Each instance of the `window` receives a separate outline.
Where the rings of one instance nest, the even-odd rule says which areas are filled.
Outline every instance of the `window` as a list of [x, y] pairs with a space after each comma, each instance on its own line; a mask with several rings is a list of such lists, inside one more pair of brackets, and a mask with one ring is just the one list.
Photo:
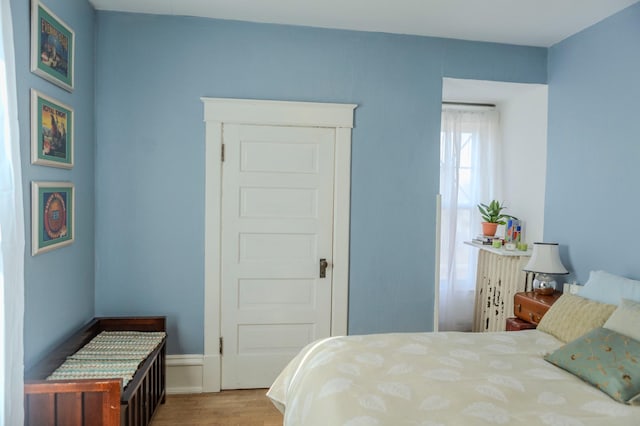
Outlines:
[[480, 232], [480, 219], [476, 205], [494, 197], [497, 191], [496, 184], [499, 180], [497, 174], [500, 154], [498, 113], [494, 109], [475, 111], [447, 109], [442, 112], [440, 165], [441, 223], [439, 330], [449, 330], [470, 331], [472, 326], [474, 303], [476, 252], [471, 247], [464, 245], [464, 241], [469, 241]]

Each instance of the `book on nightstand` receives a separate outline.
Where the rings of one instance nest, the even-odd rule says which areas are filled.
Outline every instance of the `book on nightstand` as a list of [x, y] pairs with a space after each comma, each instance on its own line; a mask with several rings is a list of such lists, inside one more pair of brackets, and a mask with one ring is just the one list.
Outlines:
[[481, 235], [472, 239], [472, 242], [476, 244], [489, 245], [491, 245], [494, 237], [490, 237], [482, 235]]

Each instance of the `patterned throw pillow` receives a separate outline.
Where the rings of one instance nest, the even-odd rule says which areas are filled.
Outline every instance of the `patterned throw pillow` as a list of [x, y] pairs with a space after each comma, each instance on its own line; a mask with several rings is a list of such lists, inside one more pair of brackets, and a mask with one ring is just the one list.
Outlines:
[[537, 329], [552, 335], [565, 343], [573, 340], [598, 327], [602, 327], [607, 320], [616, 308], [615, 305], [605, 304], [574, 295], [570, 294], [563, 294], [550, 308], [540, 321]]
[[606, 393], [617, 401], [633, 405], [640, 405], [640, 342], [611, 330], [603, 328], [597, 328], [587, 334], [567, 344], [550, 354], [546, 355], [544, 359], [571, 373]]

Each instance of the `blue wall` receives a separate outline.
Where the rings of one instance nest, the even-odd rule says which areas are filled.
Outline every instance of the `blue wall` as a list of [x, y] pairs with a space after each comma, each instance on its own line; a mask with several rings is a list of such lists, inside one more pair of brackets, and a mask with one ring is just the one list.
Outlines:
[[432, 329], [434, 282], [435, 196], [438, 186], [441, 80], [443, 76], [535, 83], [546, 83], [546, 49], [530, 48], [419, 37], [330, 30], [204, 19], [98, 12], [96, 83], [97, 144], [96, 163], [96, 314], [168, 314], [171, 353], [203, 353], [204, 208], [204, 129], [200, 96], [358, 103], [353, 137], [349, 333]]
[[637, 223], [640, 200], [638, 185], [640, 181], [640, 49], [640, 4], [636, 4], [572, 37], [552, 47], [549, 54], [549, 95], [548, 154], [544, 240], [560, 242], [565, 265], [573, 273], [569, 278], [584, 283], [588, 278], [589, 271], [600, 269], [634, 278], [640, 278], [640, 265], [636, 243], [640, 238], [640, 228]]
[[[27, 238], [30, 242], [30, 181], [69, 180], [77, 186], [76, 241], [71, 246], [25, 259], [25, 362], [27, 367], [70, 332], [96, 314], [168, 314], [171, 337], [168, 350], [173, 353], [203, 353], [203, 315], [204, 133], [200, 96], [358, 103], [353, 134], [350, 303], [349, 332], [356, 333], [403, 330], [428, 330], [432, 327], [435, 196], [438, 186], [438, 138], [442, 76], [533, 83], [547, 82], [546, 49], [408, 36], [328, 30], [201, 19], [106, 13], [97, 16], [85, 0], [50, 0], [46, 4], [76, 30], [76, 90], [69, 94], [29, 72], [29, 2], [12, 0], [15, 36]], [[563, 258], [575, 278], [584, 283], [590, 269], [604, 269], [639, 279], [640, 267], [633, 251], [617, 247], [637, 241], [640, 231], [632, 222], [640, 203], [633, 185], [640, 179], [637, 107], [640, 91], [637, 76], [640, 60], [636, 46], [640, 40], [640, 5], [635, 5], [549, 49], [549, 135], [545, 238], [563, 244]], [[76, 118], [75, 166], [71, 171], [30, 165], [29, 88], [35, 88], [74, 107]], [[597, 231], [592, 224], [614, 222]], [[616, 230], [620, 221], [630, 224], [621, 231]]]
[[[72, 27], [76, 34], [75, 71], [75, 89], [73, 93], [69, 93], [30, 72], [29, 53], [30, 49], [29, 0], [11, 0], [14, 31], [23, 185], [25, 204], [26, 248], [25, 263], [25, 324], [24, 331], [25, 353], [25, 365], [28, 369], [41, 355], [94, 316], [94, 147], [95, 143], [94, 110], [94, 93], [95, 11], [85, 0], [50, 0], [45, 3], [54, 13]], [[30, 164], [30, 91], [31, 87], [74, 108], [75, 128], [75, 167], [71, 170], [40, 166]], [[76, 233], [74, 243], [69, 246], [31, 257], [31, 181], [70, 181], [75, 184], [76, 196]]]

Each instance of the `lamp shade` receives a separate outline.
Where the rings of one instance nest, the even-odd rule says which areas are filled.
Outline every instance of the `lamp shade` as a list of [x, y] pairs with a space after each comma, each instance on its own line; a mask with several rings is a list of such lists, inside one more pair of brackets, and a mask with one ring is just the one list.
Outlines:
[[559, 275], [568, 274], [568, 272], [560, 260], [558, 244], [556, 243], [534, 243], [532, 256], [527, 264], [523, 269], [524, 271], [533, 272], [544, 274], [554, 274]]

